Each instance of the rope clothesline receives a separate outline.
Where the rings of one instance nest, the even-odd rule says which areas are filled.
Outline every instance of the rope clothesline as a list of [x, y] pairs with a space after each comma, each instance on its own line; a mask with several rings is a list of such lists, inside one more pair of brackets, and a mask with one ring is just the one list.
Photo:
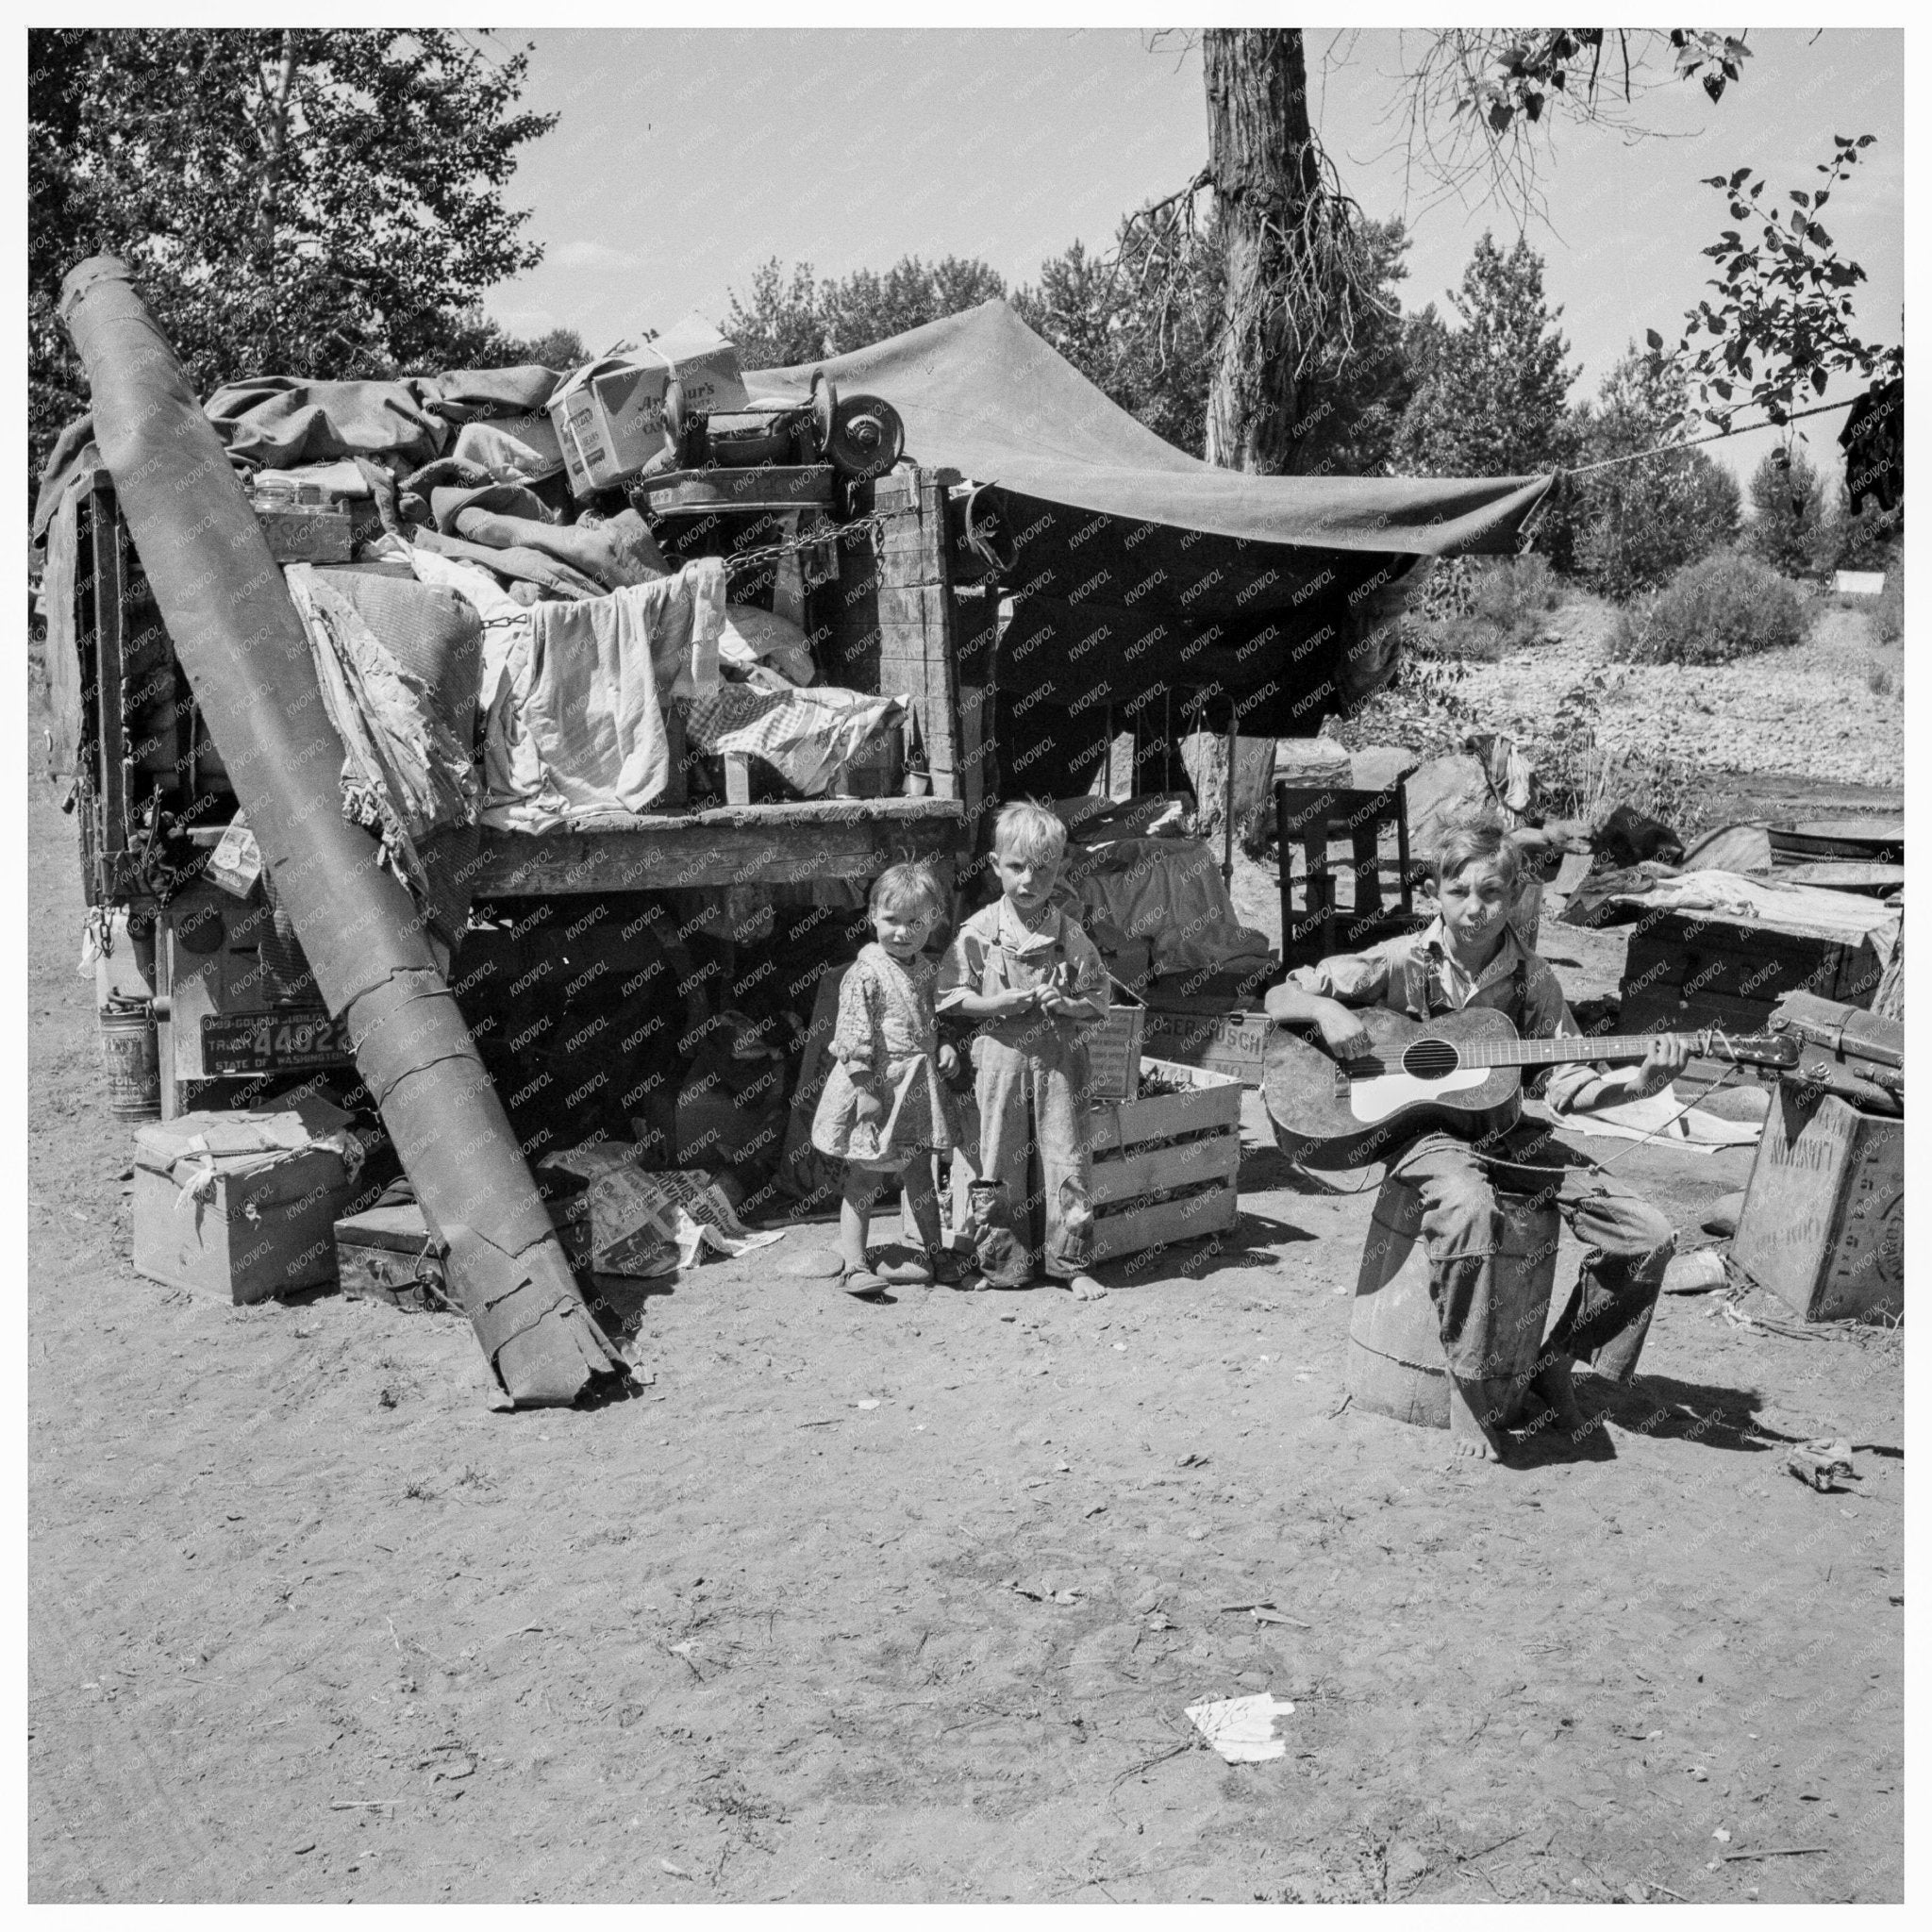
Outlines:
[[[1697, 446], [1739, 434], [1768, 427], [1783, 427], [1784, 424], [1767, 422], [1742, 425], [1727, 425], [1707, 435], [1686, 439], [1645, 450], [1623, 454], [1560, 472], [1564, 475], [1573, 477], [1593, 473], [1622, 464]], [[1848, 401], [1831, 404], [1823, 404], [1791, 412], [1785, 418], [1785, 424], [1850, 408]]]

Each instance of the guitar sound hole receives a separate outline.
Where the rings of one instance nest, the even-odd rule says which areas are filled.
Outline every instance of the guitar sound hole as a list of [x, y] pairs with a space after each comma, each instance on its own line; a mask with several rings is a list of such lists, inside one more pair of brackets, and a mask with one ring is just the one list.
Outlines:
[[1450, 1042], [1438, 1039], [1424, 1039], [1411, 1043], [1404, 1052], [1402, 1063], [1405, 1072], [1414, 1078], [1438, 1081], [1455, 1072], [1458, 1064], [1458, 1054]]

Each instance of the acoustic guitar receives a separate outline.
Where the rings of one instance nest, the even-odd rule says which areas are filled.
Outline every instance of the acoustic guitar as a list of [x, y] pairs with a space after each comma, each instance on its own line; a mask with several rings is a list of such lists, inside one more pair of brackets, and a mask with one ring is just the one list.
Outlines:
[[[1493, 1008], [1474, 1007], [1421, 1022], [1385, 1008], [1356, 1009], [1374, 1049], [1366, 1057], [1338, 1063], [1324, 1048], [1277, 1024], [1272, 1028], [1265, 1051], [1263, 1093], [1278, 1142], [1291, 1158], [1310, 1169], [1356, 1168], [1382, 1159], [1392, 1145], [1424, 1127], [1441, 1126], [1474, 1140], [1505, 1131], [1520, 1118], [1524, 1070], [1565, 1064], [1641, 1061], [1648, 1055], [1654, 1035], [1524, 1040], [1507, 1015]], [[1798, 1042], [1784, 1033], [1734, 1037], [1714, 1029], [1683, 1037], [1695, 1056], [1787, 1070], [1798, 1061]]]

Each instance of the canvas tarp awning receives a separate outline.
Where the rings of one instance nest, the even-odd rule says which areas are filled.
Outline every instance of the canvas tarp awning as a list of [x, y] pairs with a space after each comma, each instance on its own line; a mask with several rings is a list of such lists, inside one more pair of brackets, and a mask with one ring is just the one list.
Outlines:
[[995, 299], [869, 347], [811, 364], [746, 375], [753, 396], [806, 396], [813, 368], [822, 367], [841, 391], [865, 391], [887, 398], [905, 420], [908, 457], [1054, 504], [1263, 543], [1426, 557], [1468, 551], [1510, 554], [1518, 529], [1550, 487], [1550, 476], [1466, 479], [1266, 477], [1217, 469], [1175, 448], [1124, 410], [1029, 328], [1008, 304]]

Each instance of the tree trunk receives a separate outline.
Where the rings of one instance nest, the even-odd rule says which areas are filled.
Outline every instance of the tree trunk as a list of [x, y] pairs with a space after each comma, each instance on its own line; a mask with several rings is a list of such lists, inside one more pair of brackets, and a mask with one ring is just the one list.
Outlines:
[[[1203, 39], [1209, 130], [1209, 163], [1225, 268], [1222, 338], [1208, 401], [1206, 449], [1209, 463], [1252, 474], [1285, 475], [1291, 465], [1300, 414], [1301, 386], [1293, 375], [1301, 348], [1285, 294], [1290, 255], [1317, 180], [1307, 108], [1304, 42], [1300, 29], [1208, 29]], [[1248, 843], [1272, 780], [1275, 741], [1241, 739], [1238, 746], [1234, 813], [1237, 836]], [[1218, 825], [1225, 813], [1225, 753], [1203, 759], [1196, 793], [1203, 820]]]
[[1207, 457], [1215, 465], [1263, 475], [1286, 474], [1292, 458], [1301, 387], [1293, 375], [1302, 348], [1284, 292], [1307, 207], [1318, 185], [1317, 158], [1311, 141], [1303, 38], [1299, 29], [1208, 29], [1203, 39], [1209, 130], [1209, 162], [1225, 267], [1223, 328], [1208, 410]]
[[257, 267], [265, 274], [272, 269], [278, 217], [282, 172], [288, 145], [291, 97], [295, 70], [295, 42], [293, 29], [284, 29], [274, 76], [269, 81], [258, 135], [264, 152], [258, 190], [253, 249]]

